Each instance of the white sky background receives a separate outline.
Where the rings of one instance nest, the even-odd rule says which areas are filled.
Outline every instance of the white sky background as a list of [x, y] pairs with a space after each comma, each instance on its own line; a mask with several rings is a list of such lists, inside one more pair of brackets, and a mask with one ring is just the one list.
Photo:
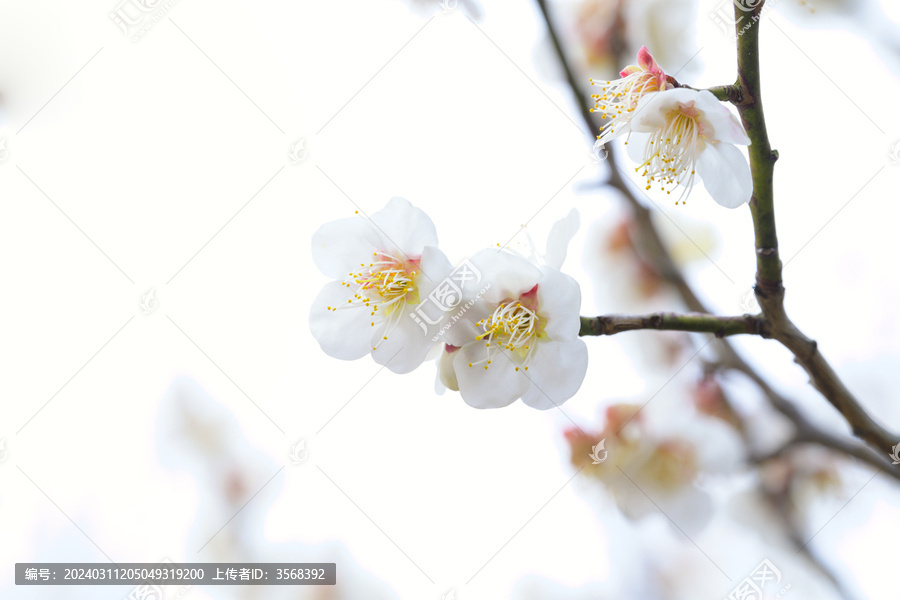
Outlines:
[[[160, 464], [160, 401], [176, 376], [188, 376], [236, 417], [248, 445], [270, 459], [259, 471], [260, 486], [284, 463], [295, 440], [308, 438], [309, 462], [286, 467], [258, 501], [270, 508], [259, 536], [271, 543], [343, 541], [360, 566], [389, 583], [402, 598], [435, 598], [454, 587], [460, 599], [507, 597], [518, 578], [535, 573], [575, 587], [610, 576], [610, 554], [634, 549], [612, 537], [576, 485], [564, 486], [572, 474], [561, 434], [569, 419], [518, 404], [496, 412], [471, 410], [456, 394], [434, 395], [431, 363], [404, 377], [381, 370], [368, 359], [348, 364], [325, 356], [307, 330], [308, 305], [326, 281], [310, 261], [309, 237], [325, 221], [380, 209], [391, 196], [403, 196], [429, 213], [451, 261], [512, 237], [524, 222], [539, 247], [553, 222], [577, 206], [583, 221], [564, 268], [583, 284], [583, 315], [603, 312], [582, 264], [590, 224], [610, 213], [616, 198], [585, 188], [598, 174], [568, 90], [538, 76], [533, 56], [544, 33], [529, 2], [490, 1], [479, 29], [457, 10], [429, 21], [400, 2], [180, 2], [136, 44], [125, 38], [108, 17], [114, 3], [4, 1], [0, 6], [0, 107], [8, 157], [0, 163], [0, 252], [2, 260], [0, 431], [11, 454], [0, 467], [0, 580], [4, 597], [46, 597], [11, 586], [12, 563], [48, 559], [105, 562], [101, 550], [118, 561], [204, 561], [193, 540], [214, 534], [192, 531], [202, 493], [189, 476]], [[898, 345], [896, 201], [900, 168], [888, 155], [900, 132], [895, 112], [900, 83], [869, 41], [844, 31], [798, 26], [795, 0], [780, 0], [762, 30], [763, 89], [770, 139], [781, 155], [776, 170], [776, 207], [783, 260], [790, 313], [885, 423], [900, 423], [896, 379]], [[705, 298], [725, 314], [741, 312], [739, 301], [752, 282], [754, 264], [749, 210], [720, 208], [698, 187], [685, 207], [653, 195], [662, 210], [685, 229], [707, 221], [718, 231], [713, 263], [697, 262], [688, 273]], [[892, 556], [872, 544], [881, 527], [869, 514], [897, 524], [896, 497], [879, 477], [832, 524], [838, 532], [854, 527], [839, 556], [861, 578], [869, 597], [888, 599]], [[592, 363], [583, 390], [563, 407], [569, 416], [591, 424], [609, 399], [653, 393], [626, 360], [616, 339], [588, 339]], [[714, 3], [699, 8], [695, 87], [731, 82], [735, 51], [707, 15]], [[805, 386], [806, 376], [773, 341], [740, 342], [786, 391], [828, 419], [827, 403]], [[138, 300], [151, 287], [157, 290], [159, 309], [142, 315]], [[302, 137], [309, 155], [301, 165], [290, 162], [287, 151]], [[94, 588], [92, 598], [122, 598], [122, 588]], [[225, 597], [225, 591], [207, 588], [192, 597]]]

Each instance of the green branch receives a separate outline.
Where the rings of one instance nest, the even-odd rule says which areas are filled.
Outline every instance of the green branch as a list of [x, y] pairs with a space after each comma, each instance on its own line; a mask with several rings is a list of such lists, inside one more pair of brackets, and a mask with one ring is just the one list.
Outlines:
[[754, 225], [757, 264], [756, 289], [757, 296], [781, 298], [783, 294], [782, 277], [782, 265], [779, 257], [775, 221], [773, 184], [774, 166], [779, 154], [771, 149], [767, 133], [763, 109], [760, 80], [759, 46], [760, 15], [765, 4], [763, 0], [748, 15], [735, 3], [735, 18], [748, 17], [754, 21], [753, 26], [745, 29], [736, 23], [737, 47], [737, 65], [738, 77], [735, 85], [739, 90], [734, 101], [751, 142], [748, 148], [753, 185], [753, 192], [750, 202], [750, 207]]

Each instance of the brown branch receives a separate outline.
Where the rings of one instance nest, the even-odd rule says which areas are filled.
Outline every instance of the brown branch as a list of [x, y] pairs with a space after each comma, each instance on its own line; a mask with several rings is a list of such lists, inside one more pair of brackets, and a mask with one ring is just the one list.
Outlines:
[[536, 0], [542, 14], [547, 27], [551, 43], [564, 71], [564, 75], [569, 86], [575, 94], [580, 113], [587, 126], [589, 131], [599, 131], [599, 126], [595, 123], [591, 112], [591, 108], [584, 99], [588, 96], [582, 96], [582, 87], [576, 79], [567, 59], [565, 57], [565, 51], [555, 29], [552, 25], [545, 0]]
[[[764, 382], [760, 380], [764, 393], [776, 396], [777, 408], [783, 406], [787, 408], [786, 415], [797, 425], [798, 434], [774, 450], [764, 454], [757, 454], [750, 457], [751, 462], [759, 465], [766, 461], [779, 458], [802, 443], [812, 443], [822, 445], [843, 454], [849, 454], [879, 469], [888, 462], [858, 440], [840, 438], [824, 432], [820, 437], [818, 428], [803, 417], [790, 402], [782, 398]], [[835, 587], [836, 591], [846, 599], [851, 598], [843, 581], [834, 574], [802, 537], [800, 524], [795, 513], [791, 508], [789, 498], [791, 483], [783, 490], [774, 490], [760, 482], [759, 493], [768, 503], [784, 526], [789, 538], [799, 553], [803, 554]], [[753, 439], [748, 422], [735, 408], [726, 392], [722, 390], [722, 400], [726, 409], [733, 419], [740, 434], [748, 448], [753, 448]], [[893, 469], [884, 472], [900, 480], [900, 472]]]
[[801, 332], [787, 317], [781, 304], [769, 308], [770, 313], [778, 310], [776, 319], [769, 319], [773, 327], [772, 337], [780, 342], [794, 354], [796, 362], [804, 368], [809, 375], [813, 386], [840, 412], [850, 425], [854, 435], [864, 440], [872, 446], [886, 454], [895, 443], [900, 443], [900, 436], [888, 430], [872, 418], [846, 386], [818, 349], [817, 343]]
[[762, 485], [760, 492], [782, 524], [789, 540], [797, 549], [797, 553], [804, 555], [813, 567], [828, 579], [840, 596], [847, 600], [852, 598], [844, 582], [834, 573], [828, 567], [825, 561], [814, 552], [804, 540], [801, 531], [801, 524], [793, 505], [794, 500], [793, 495], [792, 482], [788, 482], [784, 489], [771, 490]]
[[838, 435], [823, 429], [808, 419], [805, 414], [798, 409], [796, 405], [778, 392], [734, 351], [733, 347], [724, 342], [719, 345], [720, 363], [722, 367], [742, 373], [756, 385], [774, 408], [791, 421], [795, 428], [795, 435], [787, 442], [786, 447], [806, 443], [815, 443], [831, 449], [837, 452], [857, 459], [883, 472], [889, 476], [900, 481], [900, 470], [893, 466], [886, 452], [879, 452], [856, 439]]
[[749, 315], [723, 317], [698, 313], [679, 314], [668, 312], [662, 312], [645, 315], [604, 315], [591, 318], [581, 317], [580, 336], [599, 336], [614, 335], [625, 331], [642, 330], [661, 330], [703, 333], [712, 333], [718, 338], [741, 334], [752, 334], [766, 337], [765, 324], [760, 318]]
[[[879, 450], [883, 448], [884, 434], [875, 436], [875, 451], [857, 441], [833, 435], [814, 426], [797, 407], [778, 393], [741, 357], [727, 340], [721, 339], [713, 345], [723, 366], [743, 373], [758, 385], [771, 404], [794, 424], [797, 434], [792, 443], [816, 443], [865, 462], [899, 480], [900, 473]], [[616, 163], [616, 153], [610, 144], [608, 159], [610, 166], [609, 185], [619, 190], [631, 209], [640, 235], [636, 242], [646, 254], [645, 258], [657, 268], [659, 274], [678, 291], [689, 310], [704, 313], [709, 312], [676, 266], [653, 224], [650, 213], [638, 200], [621, 175]], [[798, 359], [808, 370], [817, 386], [829, 399], [843, 397], [853, 401], [839, 409], [851, 424], [855, 433], [872, 443], [872, 436], [865, 433], [879, 430], [863, 410], [856, 416], [856, 402], [818, 352], [814, 342], [805, 337], [791, 324], [795, 332], [778, 334], [787, 348], [806, 346], [805, 359]], [[764, 311], [760, 320], [764, 323], [772, 312], [765, 297], [777, 296], [783, 314], [783, 291], [774, 225], [771, 193], [760, 211], [759, 197], [755, 195], [751, 206], [754, 222], [771, 223], [771, 235], [761, 235], [757, 227], [758, 270], [756, 292]], [[584, 92], [574, 77], [556, 34], [544, 0], [537, 0], [561, 64], [585, 122], [592, 131], [596, 130]], [[762, 109], [760, 104], [756, 112], [747, 112], [762, 126], [764, 142], [750, 152], [769, 162], [766, 168], [771, 176], [777, 152], [771, 151], [765, 132]], [[719, 100], [731, 102], [747, 110], [743, 93], [747, 87], [738, 84], [709, 89]], [[831, 580], [840, 593], [847, 595], [839, 580], [803, 544], [800, 548]], [[758, 60], [756, 52], [750, 62], [755, 62], [757, 101], [759, 97]], [[792, 523], [791, 531], [797, 545], [802, 541], [797, 534], [796, 523]], [[737, 428], [746, 436], [748, 430], [740, 423]], [[766, 273], [777, 272], [777, 277], [766, 279]], [[860, 421], [865, 427], [858, 428], [854, 421]], [[726, 405], [731, 406], [726, 397]]]
[[[861, 457], [861, 448], [849, 448], [823, 434], [818, 437], [819, 443], [866, 461], [876, 467], [883, 467], [895, 478], [897, 469], [881, 460], [881, 455], [889, 451], [893, 440], [900, 439], [873, 421], [843, 384], [819, 352], [814, 341], [803, 335], [783, 313], [783, 290], [774, 228], [773, 193], [754, 197], [751, 206], [754, 222], [771, 222], [771, 235], [757, 236], [757, 257], [767, 268], [758, 271], [755, 290], [765, 318], [772, 330], [767, 333], [793, 351], [798, 362], [808, 371], [814, 384], [842, 414], [851, 426], [853, 433], [875, 447], [866, 460]], [[654, 266], [661, 277], [676, 289], [688, 310], [699, 313], [710, 312], [685, 279], [662, 240], [652, 220], [651, 211], [641, 204], [617, 164], [617, 149], [610, 143], [607, 161], [610, 167], [608, 184], [619, 191], [631, 210], [638, 233], [636, 243], [647, 261]], [[758, 31], [755, 25], [739, 56], [739, 72], [742, 64], [746, 67], [736, 84], [709, 89], [718, 97], [736, 104], [746, 127], [749, 121], [751, 128], [762, 127], [762, 135], [755, 134], [759, 144], [750, 156], [761, 158], [769, 175], [768, 186], [771, 191], [771, 176], [777, 152], [771, 150], [766, 133], [760, 97], [758, 51]], [[757, 384], [773, 406], [793, 422], [806, 435], [816, 430], [794, 404], [780, 395], [742, 358], [727, 340], [722, 339], [713, 345], [722, 364], [744, 374]], [[546, 0], [536, 0], [544, 18], [552, 43], [585, 123], [592, 130], [597, 130], [587, 100], [589, 96], [577, 81], [567, 60], [547, 9]], [[771, 271], [777, 264], [777, 276], [771, 280], [759, 275]], [[756, 78], [755, 85], [747, 84], [754, 73]], [[764, 201], [763, 211], [759, 209], [760, 196]], [[767, 242], [770, 238], [775, 240], [774, 245]]]
[[750, 204], [754, 227], [757, 263], [755, 292], [763, 314], [771, 329], [771, 337], [780, 342], [794, 354], [796, 362], [802, 366], [810, 376], [812, 385], [841, 413], [851, 426], [854, 435], [864, 440], [878, 450], [886, 453], [900, 436], [887, 430], [867, 413], [819, 351], [817, 343], [799, 330], [786, 314], [784, 306], [785, 292], [782, 281], [782, 264], [779, 257], [774, 208], [773, 173], [778, 154], [770, 147], [763, 110], [760, 81], [759, 44], [760, 14], [766, 4], [763, 0], [747, 15], [735, 4], [735, 17], [747, 16], [755, 23], [751, 28], [737, 28], [737, 86], [740, 90], [740, 100], [736, 106], [751, 142], [748, 149], [753, 183], [753, 193]]

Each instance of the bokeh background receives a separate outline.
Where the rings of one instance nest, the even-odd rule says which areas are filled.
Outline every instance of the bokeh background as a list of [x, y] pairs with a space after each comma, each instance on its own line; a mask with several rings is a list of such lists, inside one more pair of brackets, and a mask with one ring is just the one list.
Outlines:
[[[750, 425], [749, 440], [758, 448], [774, 448], [789, 430], [750, 383], [736, 376], [706, 377], [707, 337], [634, 333], [588, 340], [591, 363], [582, 390], [558, 411], [538, 412], [519, 404], [493, 411], [472, 410], [454, 393], [435, 394], [433, 362], [400, 377], [366, 359], [350, 364], [324, 356], [307, 328], [309, 304], [326, 280], [312, 264], [308, 240], [322, 222], [380, 209], [391, 196], [404, 196], [433, 217], [445, 252], [454, 262], [495, 243], [542, 248], [551, 224], [577, 207], [582, 223], [563, 268], [583, 285], [582, 315], [680, 309], [678, 298], [644, 267], [629, 244], [629, 221], [619, 193], [603, 185], [609, 166], [589, 153], [592, 138], [565, 83], [536, 4], [503, 0], [427, 2], [49, 1], [4, 0], [0, 5], [0, 333], [0, 440], [0, 583], [3, 598], [126, 599], [130, 587], [15, 587], [12, 564], [31, 561], [131, 562], [298, 561], [337, 562], [336, 588], [166, 588], [166, 598], [458, 598], [723, 598], [765, 558], [780, 569], [781, 585], [764, 597], [897, 599], [895, 546], [900, 531], [900, 496], [896, 480], [825, 450], [807, 446], [760, 467], [732, 422], [715, 414], [724, 389]], [[770, 137], [781, 156], [776, 169], [776, 209], [790, 311], [878, 419], [899, 428], [896, 198], [900, 174], [898, 3], [770, 0], [761, 27], [763, 87]], [[717, 0], [550, 2], [551, 14], [579, 78], [606, 78], [643, 44], [681, 81], [699, 88], [734, 81], [735, 49], [722, 18], [732, 7]], [[724, 315], [753, 311], [754, 254], [749, 210], [720, 208], [699, 185], [684, 207], [661, 195], [640, 196], [699, 296]], [[740, 351], [815, 421], [840, 434], [848, 429], [782, 348], [765, 340], [739, 339]], [[596, 444], [621, 404], [647, 405], [627, 443], [659, 454], [639, 459], [634, 481], [586, 467], [576, 431]], [[781, 489], [791, 525], [759, 489]]]

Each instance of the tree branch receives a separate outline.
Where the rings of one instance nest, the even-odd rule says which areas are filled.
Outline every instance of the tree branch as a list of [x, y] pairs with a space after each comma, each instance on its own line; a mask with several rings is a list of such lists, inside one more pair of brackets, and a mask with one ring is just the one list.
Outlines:
[[853, 433], [880, 451], [887, 452], [894, 441], [900, 438], [875, 421], [864, 409], [818, 350], [817, 343], [805, 335], [788, 317], [784, 308], [784, 289], [782, 281], [782, 264], [779, 257], [774, 210], [773, 171], [779, 153], [771, 149], [766, 129], [761, 96], [759, 56], [759, 16], [765, 4], [763, 0], [747, 15], [735, 4], [735, 17], [749, 16], [755, 24], [747, 30], [736, 25], [737, 39], [737, 85], [740, 89], [740, 101], [735, 104], [751, 142], [748, 150], [753, 183], [753, 193], [750, 203], [754, 226], [757, 262], [755, 292], [764, 316], [771, 329], [771, 337], [780, 342], [794, 354], [796, 362], [806, 370], [813, 384], [845, 418], [851, 426]]
[[586, 101], [587, 96], [582, 97], [582, 87], [576, 79], [567, 59], [565, 57], [565, 52], [550, 18], [546, 2], [546, 0], [536, 0], [548, 29], [549, 37], [555, 52], [563, 69], [566, 80], [570, 88], [575, 94], [578, 107], [583, 119], [588, 126], [589, 131], [599, 131], [598, 125], [594, 122], [590, 107]]
[[650, 329], [704, 333], [711, 333], [719, 338], [740, 334], [752, 334], [766, 337], [765, 323], [758, 317], [749, 315], [722, 317], [707, 314], [695, 313], [679, 314], [668, 312], [662, 312], [645, 315], [608, 315], [593, 317], [581, 317], [580, 336], [596, 336], [613, 335], [627, 331]]
[[735, 5], [735, 18], [748, 17], [754, 22], [753, 26], [745, 29], [736, 24], [738, 75], [736, 85], [740, 90], [739, 101], [735, 103], [751, 143], [748, 149], [753, 183], [753, 192], [750, 202], [750, 207], [754, 225], [757, 263], [757, 296], [783, 298], [782, 275], [782, 266], [779, 256], [775, 222], [773, 180], [774, 164], [779, 154], [771, 149], [765, 123], [761, 93], [759, 55], [759, 16], [765, 4], [763, 0], [747, 15], [742, 8]]
[[[900, 473], [886, 457], [888, 433], [871, 421], [817, 350], [815, 342], [805, 337], [784, 315], [783, 302], [784, 294], [775, 228], [772, 178], [777, 152], [770, 150], [760, 98], [758, 47], [758, 31], [754, 31], [739, 50], [739, 78], [735, 85], [717, 86], [708, 90], [720, 100], [731, 102], [737, 106], [746, 128], [754, 130], [750, 155], [755, 191], [751, 204], [757, 251], [757, 284], [755, 290], [763, 311], [756, 319], [764, 323], [773, 319], [790, 327], [772, 335], [795, 353], [798, 362], [806, 368], [817, 388], [835, 404], [851, 425], [854, 433], [872, 444], [874, 449], [853, 439], [835, 435], [816, 426], [791, 402], [774, 390], [760, 374], [744, 360], [727, 340], [719, 340], [713, 345], [722, 366], [742, 373], [756, 383], [772, 405], [795, 425], [796, 435], [790, 444], [815, 443], [845, 455], [854, 457], [900, 481]], [[617, 189], [631, 208], [639, 236], [636, 242], [660, 276], [677, 290], [688, 309], [700, 313], [709, 312], [683, 276], [654, 226], [650, 211], [640, 203], [618, 168], [614, 146], [610, 144], [608, 159], [610, 170], [608, 185]], [[584, 120], [592, 132], [596, 130], [584, 90], [574, 77], [554, 28], [544, 0], [536, 0], [547, 26], [553, 45]], [[594, 320], [582, 317], [581, 335], [590, 335]], [[748, 99], [744, 97], [745, 89], [754, 92]], [[672, 79], [675, 87], [688, 87]]]
[[[880, 451], [888, 453], [893, 444], [900, 442], [900, 436], [888, 430], [871, 417], [840, 378], [818, 349], [817, 343], [803, 334], [785, 315], [771, 320], [773, 324], [773, 337], [790, 350], [795, 355], [795, 361], [803, 367], [809, 375], [813, 386], [838, 410], [851, 426], [854, 435], [864, 440]], [[780, 313], [783, 314], [783, 307], [778, 306]]]
[[[739, 75], [736, 84], [709, 89], [718, 97], [735, 103], [752, 143], [749, 150], [754, 193], [750, 206], [756, 233], [757, 262], [756, 295], [768, 326], [767, 334], [787, 347], [809, 374], [813, 384], [837, 409], [849, 423], [854, 434], [872, 445], [876, 453], [889, 452], [892, 444], [900, 441], [900, 436], [889, 432], [870, 417], [819, 352], [815, 341], [804, 335], [788, 318], [783, 307], [784, 292], [774, 219], [774, 197], [772, 179], [777, 152], [772, 150], [768, 140], [761, 100], [757, 23], [739, 36], [738, 65]], [[639, 235], [637, 243], [660, 276], [677, 290], [688, 310], [706, 314], [710, 312], [688, 283], [672, 258], [653, 223], [651, 211], [641, 204], [617, 164], [617, 149], [609, 143], [607, 162], [611, 168], [607, 184], [618, 190], [629, 206]], [[737, 352], [727, 340], [721, 339], [714, 347], [722, 363], [745, 374], [758, 384], [774, 406], [800, 427], [805, 418], [792, 403], [779, 395]], [[544, 0], [536, 0], [547, 26], [550, 38], [585, 123], [593, 131], [599, 129], [590, 112], [587, 95], [578, 82], [566, 58]], [[755, 17], [762, 9], [762, 2], [756, 9]]]

